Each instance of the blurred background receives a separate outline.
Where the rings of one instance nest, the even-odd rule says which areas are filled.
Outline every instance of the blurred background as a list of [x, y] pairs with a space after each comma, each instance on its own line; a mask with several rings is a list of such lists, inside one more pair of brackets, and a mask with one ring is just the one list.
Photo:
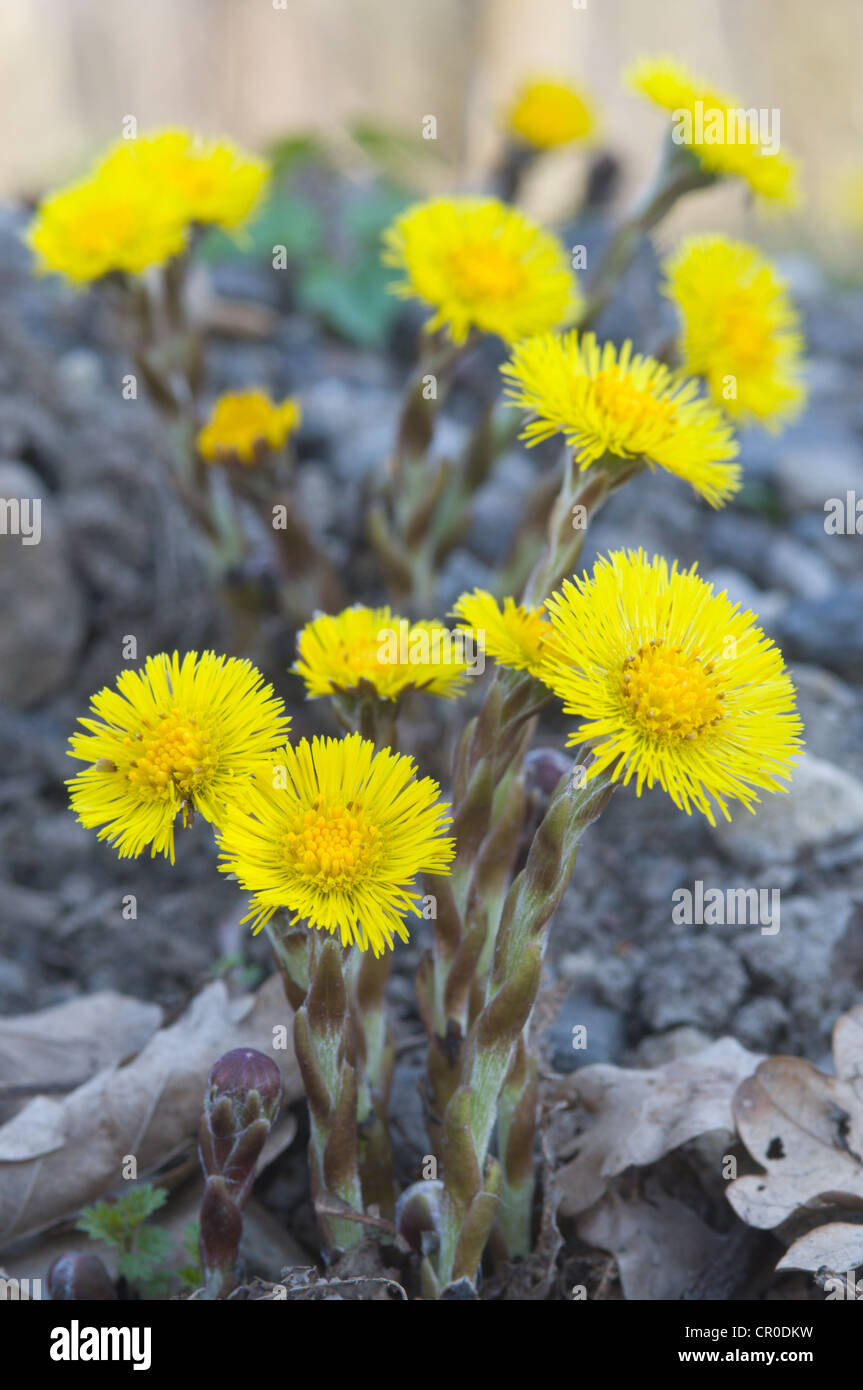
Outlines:
[[[767, 241], [829, 255], [844, 173], [863, 159], [863, 104], [858, 81], [863, 43], [863, 5], [853, 0], [673, 0], [435, 0], [175, 0], [5, 0], [0, 12], [0, 120], [12, 136], [0, 147], [0, 192], [32, 194], [77, 172], [103, 144], [118, 137], [122, 116], [134, 113], [141, 128], [176, 122], [263, 146], [291, 131], [311, 129], [344, 146], [347, 127], [366, 118], [418, 140], [425, 115], [437, 117], [436, 159], [417, 159], [413, 177], [419, 186], [475, 186], [492, 165], [501, 142], [500, 115], [523, 77], [546, 72], [576, 79], [593, 93], [602, 117], [604, 142], [623, 159], [622, 198], [653, 162], [664, 117], [626, 90], [620, 74], [637, 55], [671, 52], [750, 105], [780, 109], [782, 144], [802, 161], [804, 193], [820, 202], [817, 226], [805, 210], [766, 229]], [[703, 222], [751, 234], [742, 192], [731, 186], [688, 202], [668, 231]], [[565, 151], [545, 160], [525, 198], [537, 213], [553, 217], [560, 189], [583, 175], [583, 156]], [[349, 166], [355, 150], [342, 150]]]

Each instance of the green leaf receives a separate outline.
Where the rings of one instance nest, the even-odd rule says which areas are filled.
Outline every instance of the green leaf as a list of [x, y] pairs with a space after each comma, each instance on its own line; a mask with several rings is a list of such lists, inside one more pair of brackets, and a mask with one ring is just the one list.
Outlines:
[[274, 180], [278, 180], [296, 172], [298, 168], [305, 164], [316, 163], [327, 164], [327, 149], [320, 136], [312, 132], [305, 132], [292, 136], [280, 138], [269, 145], [266, 152], [271, 163]]
[[354, 269], [340, 269], [328, 263], [318, 263], [303, 275], [298, 286], [298, 297], [301, 307], [317, 315], [334, 331], [348, 340], [362, 346], [377, 347], [383, 346], [399, 305], [386, 290], [393, 276], [376, 262], [364, 262]]
[[173, 1243], [168, 1233], [157, 1227], [145, 1227], [137, 1233], [133, 1249], [124, 1253], [118, 1263], [118, 1270], [131, 1284], [142, 1285], [150, 1281], [153, 1277], [168, 1260], [173, 1250]]
[[412, 199], [402, 190], [386, 182], [378, 182], [361, 198], [348, 204], [344, 216], [345, 225], [351, 237], [378, 258], [380, 254], [380, 237], [383, 229], [411, 203]]
[[95, 1240], [100, 1240], [114, 1248], [123, 1249], [128, 1245], [134, 1233], [150, 1215], [161, 1207], [167, 1199], [167, 1190], [148, 1184], [140, 1184], [126, 1192], [114, 1202], [101, 1201], [82, 1210], [76, 1227]]
[[406, 132], [360, 118], [349, 125], [349, 134], [354, 141], [377, 167], [399, 182], [410, 184], [414, 182], [415, 172], [419, 162], [440, 155], [436, 141], [423, 139], [420, 133]]
[[247, 256], [272, 258], [273, 246], [285, 246], [288, 260], [299, 260], [315, 252], [320, 245], [324, 232], [322, 214], [308, 199], [301, 196], [291, 196], [275, 190], [249, 225], [238, 237], [232, 237], [218, 229], [212, 229], [199, 244], [196, 254], [206, 261], [215, 262], [241, 258]]

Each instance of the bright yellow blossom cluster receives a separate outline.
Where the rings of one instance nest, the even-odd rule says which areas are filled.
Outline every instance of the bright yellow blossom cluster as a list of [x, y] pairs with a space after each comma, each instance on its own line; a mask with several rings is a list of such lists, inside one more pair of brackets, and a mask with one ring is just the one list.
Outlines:
[[527, 408], [534, 416], [521, 435], [530, 446], [561, 432], [583, 469], [606, 456], [623, 460], [642, 459], [650, 466], [659, 466], [689, 482], [713, 507], [723, 504], [740, 486], [740, 468], [734, 461], [739, 448], [722, 413], [700, 397], [698, 383], [675, 374], [654, 359], [634, 353], [628, 340], [619, 350], [609, 341], [600, 346], [594, 335], [571, 332], [561, 336], [547, 335], [527, 340], [516, 347], [510, 361], [502, 367], [510, 403]]
[[574, 746], [589, 740], [595, 755], [587, 774], [591, 778], [608, 769], [626, 784], [635, 779], [637, 793], [658, 783], [688, 813], [695, 806], [714, 824], [714, 805], [729, 819], [727, 800], [733, 797], [751, 810], [760, 790], [782, 791], [801, 748], [802, 724], [795, 711], [795, 692], [777, 647], [760, 631], [754, 614], [741, 609], [696, 573], [639, 552], [617, 552], [598, 562], [592, 575], [567, 581], [545, 604], [557, 638], [541, 677], [563, 702], [565, 711], [582, 719], [568, 741]]
[[[796, 164], [777, 148], [770, 148], [765, 132], [755, 128], [746, 107], [732, 96], [715, 91], [673, 58], [641, 59], [627, 75], [632, 88], [672, 114], [679, 121], [683, 147], [689, 150], [705, 172], [718, 178], [737, 177], [743, 180], [759, 198], [789, 205], [797, 200]], [[778, 131], [771, 131], [770, 142], [778, 137]]]
[[745, 423], [757, 422], [774, 431], [787, 422], [800, 410], [806, 395], [801, 381], [803, 342], [798, 316], [784, 285], [772, 266], [754, 247], [719, 236], [688, 238], [665, 264], [666, 292], [681, 316], [681, 362], [686, 373], [704, 378], [714, 401], [731, 419]]
[[301, 423], [301, 410], [298, 402], [290, 397], [276, 404], [264, 391], [253, 390], [245, 392], [227, 393], [218, 398], [197, 437], [197, 446], [202, 458], [211, 463], [236, 461], [245, 466], [252, 466], [266, 450], [279, 450]]
[[187, 131], [170, 130], [121, 141], [100, 160], [86, 178], [45, 198], [26, 234], [41, 273], [58, 273], [79, 286], [115, 273], [135, 275], [184, 252], [192, 226], [214, 225], [233, 230], [249, 218], [260, 201], [268, 181], [268, 165], [249, 156], [228, 141], [205, 141]]
[[461, 197], [435, 200], [410, 207], [384, 234], [384, 262], [403, 271], [406, 279], [392, 286], [398, 296], [418, 298], [435, 311], [426, 326], [429, 333], [446, 326], [454, 343], [463, 343], [472, 329], [496, 335], [510, 342], [573, 322], [580, 307], [580, 296], [562, 244], [523, 213], [492, 198]]
[[143, 670], [126, 672], [92, 699], [93, 717], [80, 720], [86, 732], [73, 734], [68, 752], [89, 765], [70, 781], [71, 803], [81, 822], [115, 845], [120, 857], [163, 853], [174, 860], [174, 829], [178, 814], [187, 826], [196, 812], [215, 827], [226, 871], [254, 895], [249, 917], [256, 931], [281, 907], [315, 927], [377, 954], [408, 936], [404, 916], [420, 914], [412, 884], [420, 873], [446, 873], [455, 848], [445, 833], [451, 822], [436, 782], [417, 778], [413, 759], [376, 747], [358, 735], [285, 744], [289, 721], [282, 704], [249, 661], [192, 652], [148, 658]]
[[568, 82], [550, 78], [529, 81], [519, 90], [507, 116], [507, 127], [514, 136], [538, 149], [549, 149], [584, 140], [594, 132], [597, 120], [587, 95]]
[[463, 642], [440, 623], [426, 620], [411, 622], [394, 614], [388, 606], [373, 609], [359, 604], [335, 615], [319, 614], [300, 632], [297, 641], [298, 658], [293, 669], [304, 680], [309, 697], [370, 693], [391, 702], [413, 689], [449, 698], [462, 694], [466, 688], [467, 664]]

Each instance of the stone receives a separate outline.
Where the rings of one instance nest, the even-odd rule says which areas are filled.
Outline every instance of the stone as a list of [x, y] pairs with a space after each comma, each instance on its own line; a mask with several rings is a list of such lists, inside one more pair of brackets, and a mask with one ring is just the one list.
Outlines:
[[817, 598], [795, 600], [787, 605], [773, 625], [783, 651], [788, 656], [829, 668], [857, 679], [863, 672], [863, 583], [855, 583], [835, 590], [828, 595]]
[[616, 1011], [597, 1002], [588, 995], [576, 990], [571, 992], [564, 1002], [557, 1019], [549, 1032], [549, 1043], [552, 1053], [552, 1065], [556, 1071], [566, 1073], [594, 1063], [619, 1061], [624, 1045], [624, 1031], [622, 1019]]
[[712, 1032], [726, 1031], [746, 989], [746, 974], [738, 957], [725, 942], [707, 934], [710, 929], [699, 927], [693, 929], [697, 935], [669, 939], [653, 952], [642, 974], [640, 984], [640, 1006], [645, 1022], [653, 1032], [687, 1024]]
[[863, 783], [842, 768], [810, 754], [804, 754], [794, 771], [788, 793], [764, 793], [753, 814], [738, 804], [732, 812], [732, 821], [719, 820], [712, 833], [720, 848], [735, 864], [750, 867], [792, 862], [799, 856], [820, 846], [860, 833], [863, 828]]
[[0, 614], [0, 700], [22, 710], [37, 704], [63, 688], [73, 672], [84, 638], [85, 620], [83, 596], [69, 562], [62, 519], [54, 498], [36, 472], [17, 462], [1, 462], [0, 467], [0, 499], [26, 499], [41, 506], [41, 520], [38, 543], [26, 544], [24, 534], [0, 534], [0, 593], [4, 594]]

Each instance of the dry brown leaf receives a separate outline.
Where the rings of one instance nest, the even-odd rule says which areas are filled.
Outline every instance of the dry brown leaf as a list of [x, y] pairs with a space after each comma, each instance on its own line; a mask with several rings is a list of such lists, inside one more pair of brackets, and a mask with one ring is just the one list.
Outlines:
[[[215, 1058], [229, 1049], [248, 1045], [270, 1054], [274, 1026], [290, 1022], [280, 980], [275, 975], [254, 994], [231, 1000], [223, 982], [216, 982], [201, 992], [173, 1025], [156, 1033], [137, 1056], [125, 1066], [110, 1065], [60, 1101], [39, 1096], [0, 1129], [0, 1246], [42, 1230], [118, 1185], [125, 1155], [134, 1155], [141, 1178], [187, 1144], [197, 1127], [208, 1072]], [[271, 1052], [281, 1069], [286, 1100], [299, 1098], [302, 1088], [288, 1030], [288, 1048]]]
[[863, 1225], [846, 1222], [832, 1222], [816, 1228], [794, 1242], [777, 1265], [777, 1269], [789, 1269], [815, 1272], [825, 1267], [831, 1270], [844, 1272], [863, 1268]]
[[765, 1170], [763, 1174], [742, 1176], [729, 1185], [728, 1198], [737, 1214], [748, 1224], [763, 1229], [773, 1228], [801, 1210], [823, 1211], [825, 1207], [863, 1207], [863, 1006], [858, 1006], [840, 1018], [834, 1029], [833, 1044], [837, 1075], [824, 1074], [805, 1059], [777, 1056], [763, 1061], [753, 1076], [742, 1084], [735, 1098], [734, 1113], [738, 1131], [749, 1152]]
[[77, 997], [52, 1008], [0, 1020], [0, 1101], [43, 1089], [58, 1092], [79, 1086], [101, 1069], [137, 1053], [162, 1024], [161, 1007], [109, 990]]
[[664, 1191], [658, 1182], [646, 1176], [642, 1191], [634, 1191], [622, 1180], [613, 1184], [597, 1205], [579, 1219], [576, 1232], [583, 1241], [615, 1255], [622, 1289], [626, 1300], [678, 1300], [703, 1281], [720, 1259], [730, 1238], [711, 1229], [688, 1207]]
[[593, 1206], [602, 1196], [612, 1178], [634, 1165], [648, 1165], [697, 1136], [716, 1130], [733, 1131], [732, 1099], [743, 1078], [752, 1074], [761, 1059], [727, 1036], [697, 1053], [680, 1058], [650, 1070], [629, 1070], [605, 1063], [588, 1066], [559, 1081], [553, 1097], [566, 1108], [581, 1105], [591, 1117], [585, 1128], [583, 1111], [578, 1114], [579, 1132], [565, 1153], [557, 1143], [558, 1156], [568, 1159], [557, 1170], [554, 1178], [561, 1216], [575, 1216]]

